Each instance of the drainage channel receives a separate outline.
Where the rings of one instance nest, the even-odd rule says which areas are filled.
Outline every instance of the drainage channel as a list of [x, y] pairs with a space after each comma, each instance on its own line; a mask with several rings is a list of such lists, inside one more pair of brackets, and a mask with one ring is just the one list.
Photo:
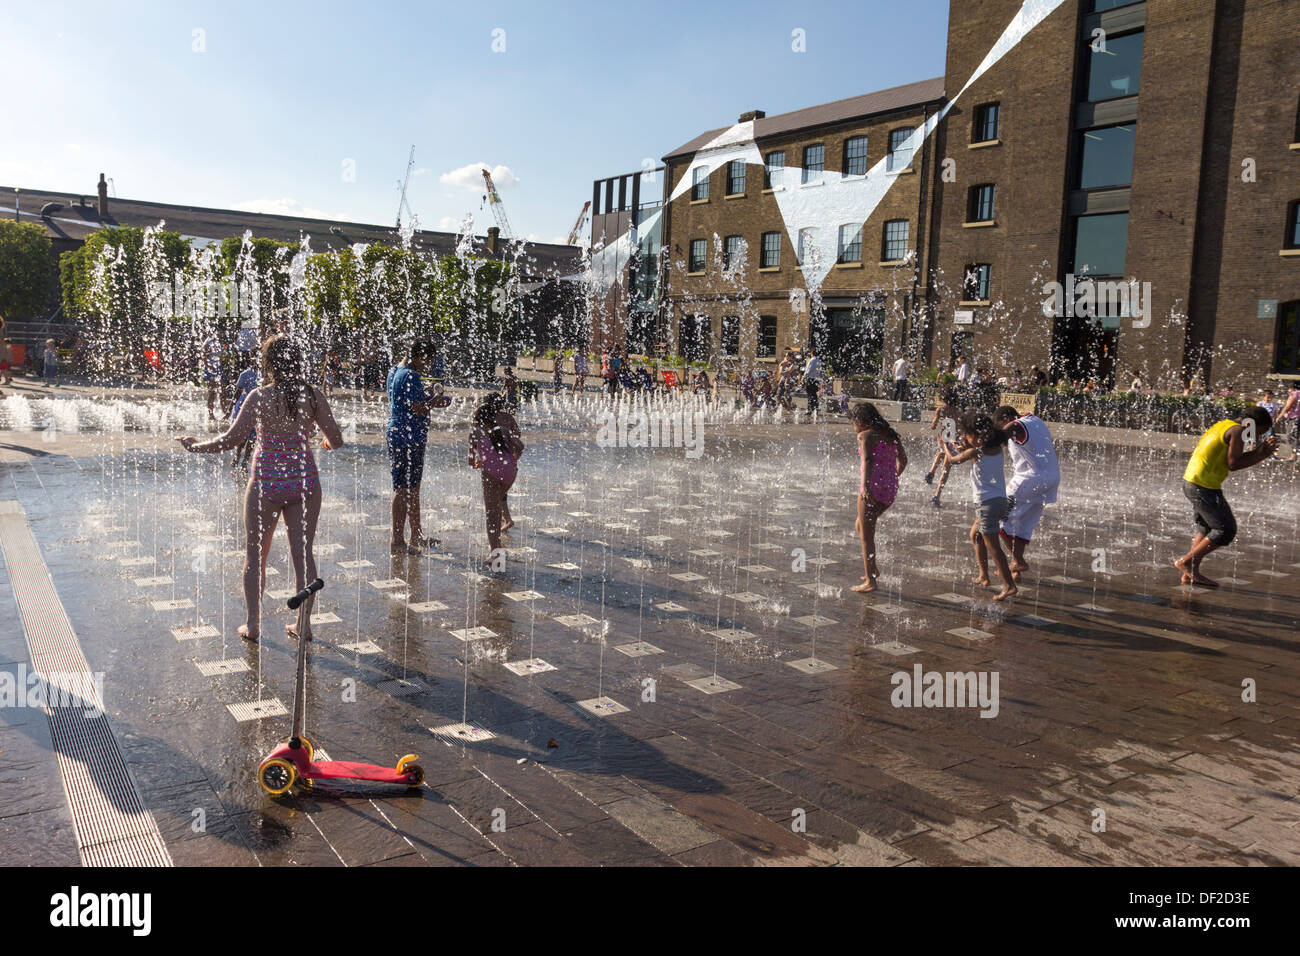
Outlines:
[[45, 685], [47, 715], [57, 762], [76, 833], [78, 848], [83, 866], [172, 866], [170, 854], [129, 773], [106, 714], [92, 674], [18, 501], [0, 501], [0, 542], [26, 638], [32, 666]]

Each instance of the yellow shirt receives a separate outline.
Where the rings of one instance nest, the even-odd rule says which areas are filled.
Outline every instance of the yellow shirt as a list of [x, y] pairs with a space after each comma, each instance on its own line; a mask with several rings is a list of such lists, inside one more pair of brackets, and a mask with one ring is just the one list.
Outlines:
[[1229, 473], [1226, 433], [1240, 423], [1231, 419], [1225, 419], [1216, 423], [1204, 433], [1193, 452], [1184, 473], [1184, 480], [1211, 490], [1219, 490]]

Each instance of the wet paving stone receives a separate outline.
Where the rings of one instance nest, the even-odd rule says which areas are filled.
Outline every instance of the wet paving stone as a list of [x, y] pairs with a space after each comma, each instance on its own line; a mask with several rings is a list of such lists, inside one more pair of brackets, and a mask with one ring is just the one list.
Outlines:
[[[866, 598], [848, 590], [862, 570], [852, 537], [852, 441], [843, 425], [779, 429], [763, 441], [734, 430], [699, 462], [631, 452], [615, 463], [560, 428], [534, 441], [512, 505], [518, 517], [504, 573], [484, 573], [478, 488], [454, 461], [461, 435], [449, 426], [433, 438], [426, 474], [425, 524], [444, 540], [437, 555], [391, 556], [382, 524], [389, 492], [380, 449], [371, 441], [320, 459], [327, 500], [317, 541], [325, 584], [307, 678], [307, 735], [333, 758], [393, 766], [404, 753], [419, 753], [426, 786], [322, 785], [271, 799], [256, 784], [257, 763], [288, 734], [288, 716], [235, 723], [227, 704], [292, 696], [296, 645], [283, 631], [282, 597], [266, 597], [260, 644], [240, 642], [233, 630], [243, 619], [238, 486], [222, 463], [179, 456], [165, 444], [68, 460], [55, 455], [9, 474], [89, 662], [105, 674], [106, 705], [125, 758], [176, 862], [185, 865], [1069, 865], [1189, 863], [1295, 865], [1299, 666], [1292, 650], [1300, 618], [1298, 580], [1259, 573], [1300, 561], [1292, 525], [1279, 515], [1243, 511], [1239, 546], [1213, 560], [1219, 573], [1248, 583], [1186, 592], [1163, 560], [1184, 545], [1189, 523], [1176, 483], [1181, 461], [1162, 452], [1060, 442], [1069, 494], [1047, 510], [1021, 596], [1007, 609], [973, 584], [964, 494], [934, 512], [911, 472], [880, 528], [882, 591]], [[39, 863], [66, 860], [72, 835], [43, 712], [0, 709], [0, 850]], [[997, 716], [973, 706], [897, 706], [893, 692], [915, 667], [941, 675], [998, 674]], [[0, 570], [0, 670], [9, 671], [28, 654], [7, 577]], [[1263, 489], [1290, 508], [1300, 496], [1295, 477], [1251, 472], [1234, 480], [1239, 501]], [[280, 596], [293, 584], [282, 532], [272, 547], [270, 589]], [[447, 741], [430, 729], [468, 721], [491, 738]], [[205, 677], [197, 662], [238, 660], [247, 670]], [[597, 717], [579, 704], [603, 696], [628, 710]], [[1127, 482], [1135, 454], [1161, 488]], [[1092, 573], [1092, 549], [1101, 547], [1121, 574]], [[1127, 546], [1144, 528], [1169, 537], [1140, 552]], [[812, 655], [836, 667], [806, 674], [788, 665]], [[538, 658], [555, 669], [513, 673], [506, 665]], [[85, 500], [98, 517], [57, 507], [67, 496]], [[739, 685], [714, 695], [689, 684], [702, 679]], [[204, 535], [227, 542], [195, 566]], [[649, 644], [659, 652], [634, 657], [616, 648]], [[1107, 831], [1090, 829], [1097, 808], [1107, 811]], [[816, 476], [794, 466], [798, 456], [819, 463]], [[185, 625], [202, 635], [177, 641], [171, 630]], [[1245, 678], [1255, 682], [1257, 701], [1242, 699]], [[792, 570], [793, 548], [814, 560]], [[190, 602], [161, 612], [150, 601]], [[905, 425], [908, 444], [927, 436]]]

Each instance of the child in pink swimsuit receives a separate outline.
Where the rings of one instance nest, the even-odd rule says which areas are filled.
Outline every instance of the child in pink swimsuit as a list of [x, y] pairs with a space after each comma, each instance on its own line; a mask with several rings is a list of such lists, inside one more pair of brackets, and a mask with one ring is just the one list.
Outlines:
[[863, 581], [851, 589], [860, 593], [868, 593], [876, 590], [879, 572], [876, 560], [875, 532], [877, 520], [893, 503], [896, 497], [900, 475], [907, 466], [907, 456], [899, 435], [870, 403], [857, 403], [849, 415], [855, 428], [860, 458], [860, 479], [857, 503], [857, 520], [855, 526], [861, 540], [864, 568]]

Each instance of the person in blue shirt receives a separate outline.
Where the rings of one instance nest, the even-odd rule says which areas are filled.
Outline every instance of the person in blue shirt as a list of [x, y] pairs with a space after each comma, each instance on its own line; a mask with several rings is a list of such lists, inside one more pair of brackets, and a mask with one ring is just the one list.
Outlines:
[[[234, 391], [234, 402], [229, 420], [232, 426], [236, 418], [247, 395], [259, 386], [259, 376], [257, 366], [257, 350], [244, 349], [246, 366], [237, 379]], [[244, 442], [236, 447], [233, 465], [237, 469], [246, 468], [255, 442], [255, 429], [248, 434]]]
[[[411, 349], [407, 359], [389, 371], [385, 385], [390, 407], [386, 435], [394, 492], [391, 511], [392, 523], [391, 550], [395, 552], [418, 553], [439, 542], [422, 534], [419, 494], [426, 448], [429, 409], [436, 404], [425, 391], [422, 375], [428, 368], [432, 350], [426, 344], [418, 341]], [[409, 544], [404, 533], [408, 522], [410, 531]]]

